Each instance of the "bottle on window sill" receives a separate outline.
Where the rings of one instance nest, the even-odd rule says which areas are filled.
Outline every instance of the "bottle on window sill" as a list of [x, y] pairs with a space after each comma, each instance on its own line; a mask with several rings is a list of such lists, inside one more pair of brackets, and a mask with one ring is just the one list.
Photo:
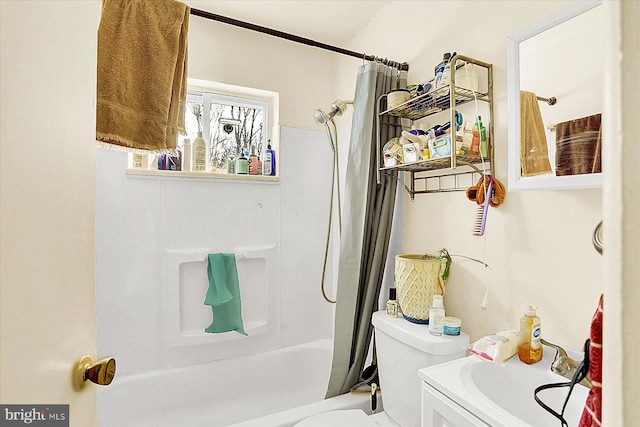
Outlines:
[[268, 142], [267, 150], [265, 152], [263, 164], [263, 176], [275, 176], [276, 172], [276, 162], [275, 151], [271, 147], [270, 139]]
[[240, 155], [236, 161], [236, 173], [244, 175], [248, 174], [248, 160], [246, 156], [248, 152], [241, 151]]
[[255, 146], [251, 146], [251, 153], [248, 158], [248, 174], [251, 175], [258, 175], [258, 162], [259, 160], [255, 152]]
[[190, 139], [183, 139], [182, 158], [182, 170], [188, 172], [192, 172], [192, 145]]
[[192, 148], [193, 161], [192, 162], [193, 170], [198, 172], [202, 172], [206, 171], [207, 160], [206, 151], [206, 143], [202, 136], [202, 132], [198, 132], [197, 137], [194, 142]]

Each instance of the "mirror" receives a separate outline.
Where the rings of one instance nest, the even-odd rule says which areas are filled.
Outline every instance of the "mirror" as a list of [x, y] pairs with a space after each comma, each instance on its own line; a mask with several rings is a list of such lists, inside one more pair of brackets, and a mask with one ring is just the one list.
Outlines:
[[507, 51], [508, 59], [508, 179], [510, 191], [545, 189], [564, 189], [597, 188], [602, 186], [600, 114], [603, 107], [604, 75], [604, 9], [599, 1], [580, 1], [532, 26], [509, 37]]

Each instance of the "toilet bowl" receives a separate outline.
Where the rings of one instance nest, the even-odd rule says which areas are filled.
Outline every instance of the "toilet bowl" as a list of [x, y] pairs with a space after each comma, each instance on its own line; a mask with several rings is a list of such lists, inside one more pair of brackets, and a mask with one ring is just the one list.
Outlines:
[[381, 427], [414, 427], [420, 425], [421, 403], [421, 383], [418, 373], [419, 369], [464, 357], [470, 342], [467, 334], [462, 333], [458, 336], [434, 336], [429, 333], [428, 325], [412, 323], [401, 317], [389, 317], [384, 310], [373, 313], [372, 322], [375, 332], [381, 395], [384, 412], [368, 415], [361, 410], [352, 410], [332, 411], [314, 415], [299, 422], [296, 427], [356, 426]]

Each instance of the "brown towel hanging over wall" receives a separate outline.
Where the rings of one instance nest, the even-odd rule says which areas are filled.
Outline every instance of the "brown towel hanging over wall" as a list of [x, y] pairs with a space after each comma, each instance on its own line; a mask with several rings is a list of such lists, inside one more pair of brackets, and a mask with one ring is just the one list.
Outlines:
[[556, 124], [556, 176], [598, 173], [602, 171], [601, 166], [601, 114], [598, 114]]
[[178, 133], [184, 133], [184, 111], [186, 99], [187, 51], [187, 37], [190, 7], [176, 0], [103, 0], [102, 13], [98, 33], [96, 136], [98, 141], [131, 150], [144, 150], [161, 153], [175, 152]]
[[521, 126], [520, 141], [521, 177], [528, 177], [552, 173], [548, 152], [546, 136], [536, 94], [532, 92], [520, 91], [520, 98]]

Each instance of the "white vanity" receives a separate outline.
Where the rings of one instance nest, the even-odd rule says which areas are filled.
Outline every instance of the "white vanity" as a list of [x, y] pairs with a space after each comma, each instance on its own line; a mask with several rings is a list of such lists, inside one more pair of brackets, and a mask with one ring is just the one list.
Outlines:
[[[443, 427], [490, 426], [499, 427], [534, 426], [538, 427], [545, 426], [553, 427], [560, 426], [560, 421], [541, 407], [534, 399], [534, 389], [543, 384], [564, 382], [568, 379], [549, 371], [556, 351], [545, 346], [543, 360], [533, 365], [525, 365], [515, 355], [502, 366], [492, 364], [472, 356], [419, 370], [419, 375], [422, 381], [422, 408], [421, 423], [422, 427]], [[574, 388], [565, 411], [565, 418], [570, 426], [578, 425], [588, 392], [587, 388], [578, 384]], [[569, 388], [560, 388], [541, 391], [538, 396], [544, 402], [560, 413]]]

